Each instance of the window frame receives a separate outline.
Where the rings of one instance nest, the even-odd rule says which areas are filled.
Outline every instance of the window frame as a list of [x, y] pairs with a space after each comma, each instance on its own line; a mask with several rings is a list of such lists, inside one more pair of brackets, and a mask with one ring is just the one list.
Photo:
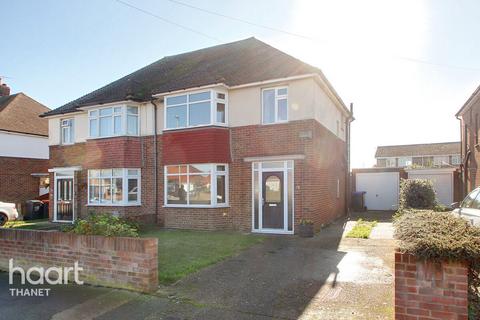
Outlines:
[[[271, 125], [281, 123], [285, 123], [289, 122], [290, 115], [289, 108], [289, 87], [287, 86], [274, 86], [276, 87], [272, 87], [262, 88], [261, 93], [261, 121], [262, 125]], [[275, 99], [274, 114], [274, 121], [272, 122], [265, 122], [264, 119], [264, 91], [268, 91], [266, 90], [274, 90], [275, 94], [274, 101]], [[279, 120], [278, 117], [278, 100], [283, 100], [281, 99], [286, 99], [287, 109], [286, 120]], [[284, 95], [278, 95], [278, 90], [282, 90], [280, 89], [286, 89], [287, 93]]]
[[[118, 207], [137, 206], [141, 206], [141, 168], [105, 168], [103, 169], [89, 169], [87, 173], [87, 206], [107, 206]], [[122, 178], [122, 202], [113, 202], [113, 193], [110, 202], [92, 202], [90, 198], [90, 179], [107, 179], [110, 178], [110, 187], [114, 186], [113, 185], [113, 179]], [[128, 180], [135, 179], [137, 180], [137, 201], [128, 202]], [[109, 170], [111, 171], [109, 176], [104, 176], [92, 177], [91, 174], [92, 171], [100, 171], [103, 170]], [[113, 170], [122, 170], [122, 176], [117, 176], [113, 174]], [[129, 175], [127, 170], [137, 170], [137, 175]]]
[[[229, 207], [229, 165], [226, 163], [192, 163], [190, 164], [168, 165], [164, 166], [164, 207], [193, 208], [216, 208]], [[201, 175], [201, 173], [198, 174], [190, 173], [190, 166], [194, 166], [197, 165], [209, 165], [210, 184], [211, 186], [210, 190], [211, 194], [210, 198], [211, 204], [189, 204], [189, 189], [186, 193], [186, 204], [168, 204], [168, 177], [175, 176], [185, 176], [187, 185], [190, 184], [190, 176]], [[225, 176], [225, 203], [217, 203], [217, 176]], [[178, 167], [180, 166], [186, 166], [186, 172], [182, 173], [168, 174], [168, 167]], [[225, 171], [218, 171], [216, 166], [225, 166]]]
[[[130, 104], [123, 104], [121, 105], [108, 105], [110, 106], [92, 108], [88, 110], [88, 139], [98, 139], [115, 137], [124, 136], [140, 136], [141, 129], [140, 124], [140, 108], [138, 105]], [[111, 118], [111, 131], [109, 135], [102, 136], [100, 133], [101, 132], [100, 121], [101, 118]], [[129, 134], [127, 126], [128, 126], [128, 116], [132, 116], [136, 116], [137, 120], [137, 134]], [[121, 116], [121, 125], [122, 125], [120, 133], [115, 133], [115, 117]], [[91, 121], [96, 119], [97, 127], [97, 135], [93, 136], [91, 133]], [[100, 110], [111, 109], [111, 115], [107, 116], [100, 116]], [[136, 115], [128, 112], [128, 109], [131, 107], [138, 109]], [[115, 108], [121, 108], [121, 112], [115, 112]], [[98, 112], [96, 116], [90, 115], [94, 112]]]
[[[73, 117], [71, 118], [66, 118], [60, 119], [60, 144], [63, 145], [70, 145], [75, 143], [75, 135], [74, 126], [75, 122]], [[64, 129], [68, 129], [69, 135], [69, 140], [71, 141], [65, 142], [64, 140], [63, 133]], [[67, 126], [63, 125], [64, 120], [65, 121], [69, 121], [69, 125]]]
[[[165, 131], [178, 130], [190, 128], [204, 127], [209, 126], [217, 126], [228, 127], [228, 94], [227, 90], [209, 89], [204, 90], [198, 90], [179, 93], [178, 94], [166, 95], [164, 98], [164, 126], [163, 130]], [[195, 125], [190, 125], [190, 105], [196, 103], [207, 102], [208, 100], [210, 103], [210, 119], [209, 123], [205, 124]], [[186, 105], [186, 126], [177, 127], [173, 127], [169, 128], [168, 125], [167, 112], [168, 108], [176, 107]], [[223, 103], [225, 106], [225, 121], [224, 123], [216, 121], [217, 103]], [[210, 92], [210, 99], [191, 102], [189, 100], [189, 96], [192, 94], [204, 93], [206, 92]], [[179, 103], [175, 104], [167, 105], [167, 99], [178, 97], [186, 95], [187, 101], [184, 103]], [[222, 99], [218, 98], [217, 94], [224, 94], [226, 98]]]

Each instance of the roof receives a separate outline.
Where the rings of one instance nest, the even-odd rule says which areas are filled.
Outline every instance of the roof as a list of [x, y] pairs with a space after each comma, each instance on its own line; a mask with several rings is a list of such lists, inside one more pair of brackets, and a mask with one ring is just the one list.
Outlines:
[[378, 146], [375, 156], [376, 158], [387, 157], [417, 156], [447, 155], [460, 154], [461, 146], [460, 142], [446, 142], [442, 143], [416, 144], [404, 145]]
[[221, 83], [232, 86], [270, 80], [310, 74], [319, 74], [342, 104], [341, 100], [326, 79], [321, 70], [303, 62], [255, 38], [249, 38], [242, 40], [163, 58], [118, 80], [49, 112], [43, 116], [47, 116], [75, 112], [79, 107], [128, 100], [144, 101], [152, 99], [150, 95]]
[[472, 102], [478, 94], [479, 96], [480, 94], [480, 84], [473, 93], [467, 100], [457, 113], [454, 115], [457, 117], [461, 114], [469, 107], [471, 101]]
[[42, 114], [50, 110], [50, 109], [23, 93], [18, 93], [12, 95], [0, 97], [0, 130], [37, 135], [48, 136], [48, 120], [38, 117]]

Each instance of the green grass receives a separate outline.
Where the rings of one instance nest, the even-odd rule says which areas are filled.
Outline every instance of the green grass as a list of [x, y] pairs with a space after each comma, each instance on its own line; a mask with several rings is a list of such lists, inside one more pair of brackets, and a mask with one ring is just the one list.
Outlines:
[[347, 233], [346, 237], [349, 238], [359, 238], [368, 239], [372, 230], [376, 225], [378, 221], [364, 221], [361, 219], [359, 219], [353, 228]]
[[8, 222], [2, 227], [7, 228], [26, 229], [30, 230], [41, 229], [49, 228], [50, 224], [47, 219], [36, 219], [38, 220], [33, 220], [21, 221], [23, 220], [11, 221]]
[[211, 232], [184, 230], [166, 230], [152, 229], [141, 232], [140, 237], [153, 237], [158, 238], [159, 283], [164, 284], [171, 284], [184, 277], [201, 269], [237, 254], [241, 251], [255, 244], [262, 242], [266, 238], [259, 235], [245, 234], [234, 232], [221, 232], [219, 231]]

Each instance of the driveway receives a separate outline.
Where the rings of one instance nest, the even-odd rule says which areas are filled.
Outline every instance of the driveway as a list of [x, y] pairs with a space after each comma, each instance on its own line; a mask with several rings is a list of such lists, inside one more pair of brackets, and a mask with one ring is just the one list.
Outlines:
[[9, 296], [8, 274], [0, 273], [0, 300], [1, 306], [0, 319], [10, 319], [20, 314], [26, 319], [231, 319], [393, 319], [393, 253], [394, 241], [385, 237], [380, 239], [348, 239], [342, 237], [346, 226], [345, 222], [337, 222], [322, 230], [316, 237], [309, 239], [284, 236], [271, 236], [262, 244], [253, 247], [235, 257], [203, 270], [167, 287], [163, 287], [154, 295], [144, 295], [125, 291], [85, 286], [52, 286], [51, 296], [40, 298], [13, 298]]

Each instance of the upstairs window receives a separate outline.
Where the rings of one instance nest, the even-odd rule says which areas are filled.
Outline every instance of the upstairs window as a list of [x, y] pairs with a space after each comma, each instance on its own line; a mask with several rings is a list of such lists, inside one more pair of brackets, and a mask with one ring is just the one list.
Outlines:
[[134, 106], [118, 106], [114, 107], [110, 107], [97, 109], [89, 111], [89, 134], [91, 138], [102, 137], [106, 137], [128, 135], [137, 136], [139, 133], [139, 126], [138, 107]]
[[64, 144], [73, 144], [74, 142], [74, 119], [64, 119], [62, 120], [61, 121], [61, 143]]
[[460, 165], [461, 163], [461, 159], [460, 155], [452, 155], [451, 158], [451, 164], [454, 165]]
[[210, 90], [205, 91], [166, 97], [165, 102], [165, 129], [175, 129], [202, 126], [211, 125], [226, 125], [227, 120], [226, 93]]
[[262, 92], [262, 122], [265, 124], [284, 122], [288, 121], [288, 87], [280, 87], [278, 88], [274, 88], [264, 89]]

